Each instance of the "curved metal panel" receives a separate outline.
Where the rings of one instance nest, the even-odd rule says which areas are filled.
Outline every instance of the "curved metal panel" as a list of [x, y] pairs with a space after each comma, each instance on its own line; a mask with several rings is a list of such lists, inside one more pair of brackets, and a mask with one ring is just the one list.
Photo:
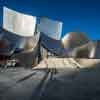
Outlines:
[[64, 48], [63, 50], [62, 44], [60, 40], [55, 40], [42, 33], [41, 34], [41, 45], [45, 48], [50, 52], [57, 56], [61, 57], [65, 56], [69, 53], [66, 49], [66, 53]]
[[62, 39], [62, 43], [65, 49], [66, 48], [72, 48], [73, 49], [77, 47], [85, 44], [89, 42], [90, 40], [86, 37], [84, 33], [80, 32], [81, 33], [74, 32], [70, 32], [66, 34]]
[[6, 48], [3, 49], [0, 45], [0, 49], [2, 49], [2, 50], [10, 48], [10, 49], [15, 48], [15, 52], [17, 49], [19, 52], [20, 48], [22, 52], [25, 51], [30, 51], [31, 49], [31, 51], [37, 46], [40, 36], [40, 34], [36, 34], [33, 36], [28, 37], [24, 37], [19, 35], [14, 34], [11, 32], [7, 31], [3, 29], [1, 33], [2, 35], [1, 41], [0, 44], [2, 41], [3, 48], [5, 43], [8, 45], [4, 47]]
[[60, 40], [61, 36], [62, 28], [62, 22], [57, 21], [53, 20], [43, 17], [41, 18], [40, 19], [40, 25], [39, 23], [38, 27], [40, 31], [41, 32], [42, 32], [49, 37], [57, 40]]
[[35, 16], [31, 16], [20, 13], [10, 9], [6, 7], [4, 7], [3, 10], [3, 28], [15, 34], [22, 36], [33, 36], [35, 31], [36, 21], [36, 17]]
[[[82, 58], [86, 57], [84, 58], [89, 58], [90, 50], [90, 46], [93, 46], [89, 44], [88, 43], [89, 40], [87, 38], [86, 39], [84, 35], [82, 35], [75, 33], [71, 33], [66, 36], [65, 39], [61, 40], [57, 40], [53, 39], [42, 33], [41, 34], [41, 42], [44, 47], [49, 51], [57, 56], [62, 57], [77, 57]], [[82, 32], [81, 34], [83, 34]]]

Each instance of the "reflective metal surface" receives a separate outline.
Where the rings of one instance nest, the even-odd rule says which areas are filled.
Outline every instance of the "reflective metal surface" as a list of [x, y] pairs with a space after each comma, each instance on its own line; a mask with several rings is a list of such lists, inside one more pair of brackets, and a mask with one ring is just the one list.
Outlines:
[[23, 36], [33, 36], [35, 31], [36, 21], [36, 17], [34, 16], [26, 15], [15, 11], [6, 7], [4, 7], [3, 10], [3, 28], [15, 34]]
[[49, 37], [55, 39], [56, 40], [60, 40], [62, 31], [62, 24], [64, 23], [57, 21], [53, 20], [43, 17], [41, 18], [40, 19], [40, 24], [38, 26], [40, 32], [42, 32]]
[[3, 29], [1, 33], [2, 35], [2, 39], [1, 37], [0, 44], [1, 44], [0, 47], [0, 54], [2, 49], [2, 51], [4, 51], [9, 48], [9, 49], [13, 50], [11, 49], [15, 48], [14, 51], [18, 50], [17, 51], [17, 52], [20, 51], [24, 52], [33, 51], [36, 46], [37, 46], [40, 36], [40, 34], [36, 34], [33, 36], [28, 37], [24, 37], [19, 35], [14, 34], [11, 32], [9, 32]]
[[70, 32], [66, 34], [62, 39], [62, 43], [65, 49], [66, 48], [72, 48], [72, 49], [85, 44], [89, 42], [89, 40], [85, 34], [86, 33], [79, 32], [81, 33], [75, 32]]
[[41, 45], [45, 48], [50, 52], [54, 54], [56, 56], [62, 57], [67, 55], [69, 52], [69, 50], [64, 51], [66, 50], [62, 47], [62, 44], [60, 40], [57, 40], [53, 39], [42, 33], [41, 33], [40, 37], [41, 35], [41, 40], [40, 38], [41, 42]]

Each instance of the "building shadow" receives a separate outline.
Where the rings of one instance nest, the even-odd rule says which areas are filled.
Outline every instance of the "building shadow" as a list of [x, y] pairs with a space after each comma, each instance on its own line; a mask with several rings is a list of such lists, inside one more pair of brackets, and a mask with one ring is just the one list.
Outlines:
[[[66, 73], [68, 72], [67, 69], [60, 69], [60, 72], [58, 69], [57, 73], [52, 75], [52, 79], [50, 79], [47, 83], [43, 92], [42, 93], [41, 97], [39, 97], [39, 100], [67, 100], [65, 99], [70, 100], [99, 100], [100, 98], [100, 65], [98, 65], [93, 68], [84, 68], [73, 71], [68, 74]], [[33, 97], [31, 98], [34, 98], [34, 94]], [[39, 91], [39, 89], [36, 90]]]

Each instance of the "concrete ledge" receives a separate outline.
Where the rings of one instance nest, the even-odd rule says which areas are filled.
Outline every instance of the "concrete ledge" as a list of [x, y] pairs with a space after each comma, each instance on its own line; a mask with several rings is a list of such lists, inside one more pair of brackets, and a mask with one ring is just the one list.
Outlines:
[[93, 59], [79, 58], [61, 58], [51, 57], [49, 58], [44, 60], [40, 62], [41, 63], [37, 65], [36, 68], [59, 68], [57, 69], [62, 68], [69, 68], [73, 69], [80, 68], [91, 68], [100, 66], [100, 59]]
[[100, 65], [100, 59], [91, 59], [81, 58], [78, 58], [74, 59], [76, 62], [77, 63], [80, 65], [80, 68], [88, 68], [99, 67]]
[[49, 59], [44, 59], [44, 60], [39, 63], [41, 64], [39, 64], [34, 68], [42, 68], [40, 69], [47, 68], [55, 68], [59, 69], [62, 68], [60, 69], [67, 68], [76, 69], [77, 67], [77, 65], [76, 64], [72, 64], [74, 63], [69, 59], [71, 58], [61, 58], [51, 57], [47, 58]]

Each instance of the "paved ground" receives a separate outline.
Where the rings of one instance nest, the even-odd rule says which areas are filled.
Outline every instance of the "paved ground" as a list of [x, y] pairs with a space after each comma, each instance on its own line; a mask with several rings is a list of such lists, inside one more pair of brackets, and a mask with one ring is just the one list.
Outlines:
[[[58, 59], [52, 60], [54, 59], [49, 59], [49, 60], [46, 65], [45, 62], [41, 62], [41, 64], [37, 67], [33, 69], [16, 68], [0, 69], [0, 100], [100, 100], [100, 70], [99, 66], [94, 67], [90, 68], [83, 68], [81, 69], [77, 67], [77, 65], [70, 60], [68, 59], [64, 61], [62, 59], [62, 61]], [[51, 69], [47, 69], [47, 64], [48, 66]], [[48, 63], [49, 61], [50, 63], [50, 64]], [[56, 62], [55, 64], [53, 63]], [[41, 68], [38, 67], [40, 66]]]

